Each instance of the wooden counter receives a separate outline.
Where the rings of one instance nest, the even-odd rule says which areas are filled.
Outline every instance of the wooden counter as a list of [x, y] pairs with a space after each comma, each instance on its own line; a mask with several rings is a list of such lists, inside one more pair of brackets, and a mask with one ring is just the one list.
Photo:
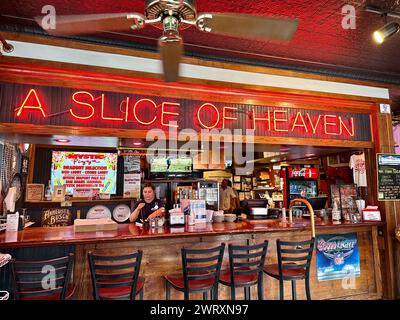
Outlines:
[[[278, 221], [258, 222], [243, 221], [230, 223], [217, 223], [194, 226], [174, 227], [166, 227], [155, 229], [138, 227], [134, 224], [120, 224], [117, 231], [74, 233], [73, 226], [49, 228], [30, 228], [17, 232], [4, 232], [0, 234], [0, 252], [14, 252], [30, 250], [48, 250], [48, 246], [73, 248], [75, 253], [74, 282], [76, 286], [76, 299], [92, 299], [90, 274], [86, 253], [91, 250], [100, 250], [105, 253], [124, 253], [141, 248], [144, 252], [141, 270], [141, 274], [146, 277], [145, 288], [145, 299], [165, 299], [165, 285], [161, 275], [181, 272], [180, 250], [183, 246], [200, 248], [216, 246], [223, 242], [245, 245], [258, 243], [266, 239], [270, 240], [266, 263], [276, 263], [276, 239], [296, 240], [305, 239], [311, 236], [309, 220], [299, 219], [292, 225]], [[343, 223], [335, 224], [328, 222], [316, 221], [316, 234], [330, 234], [356, 232], [358, 236], [360, 258], [361, 276], [352, 280], [347, 284], [341, 280], [317, 282], [315, 252], [313, 257], [310, 282], [312, 299], [333, 299], [337, 298], [374, 299], [382, 297], [382, 290], [377, 228], [384, 224], [380, 222], [364, 222], [359, 224]], [[278, 299], [278, 281], [265, 276], [264, 293], [265, 299]], [[229, 289], [220, 284], [220, 299], [229, 299], [230, 295]], [[305, 297], [303, 282], [299, 282], [297, 287], [299, 300]], [[172, 290], [172, 299], [183, 299], [183, 294]], [[285, 295], [290, 299], [290, 285], [286, 284]], [[226, 249], [223, 265], [224, 269], [228, 263], [228, 254]], [[243, 299], [243, 290], [237, 289], [238, 299]], [[256, 298], [256, 290], [252, 288], [252, 298]], [[201, 298], [194, 294], [193, 298]]]

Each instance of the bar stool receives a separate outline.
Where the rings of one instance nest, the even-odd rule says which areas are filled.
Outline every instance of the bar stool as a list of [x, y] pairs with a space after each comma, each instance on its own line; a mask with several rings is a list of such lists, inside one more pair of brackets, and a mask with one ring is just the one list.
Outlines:
[[95, 300], [115, 299], [134, 300], [136, 299], [136, 295], [139, 294], [139, 297], [142, 301], [144, 292], [144, 278], [139, 276], [142, 256], [143, 252], [139, 249], [138, 251], [130, 254], [118, 255], [104, 255], [94, 252], [89, 252], [88, 255], [90, 267], [93, 289], [93, 295]]
[[74, 254], [70, 253], [69, 255], [49, 260], [26, 261], [11, 259], [11, 268], [14, 299], [19, 300], [63, 300], [72, 298], [75, 288], [73, 284], [70, 284], [72, 268], [73, 266]]
[[263, 299], [263, 269], [268, 246], [268, 242], [266, 239], [263, 243], [247, 246], [240, 246], [230, 245], [228, 246], [229, 254], [229, 262], [230, 268], [227, 270], [222, 270], [220, 275], [219, 282], [224, 285], [231, 287], [231, 299], [235, 301], [235, 289], [239, 287], [244, 287], [244, 292], [245, 300], [250, 300], [250, 287], [256, 285], [257, 285], [258, 297], [259, 301]]
[[314, 237], [310, 240], [297, 242], [277, 240], [277, 250], [278, 264], [265, 265], [264, 272], [268, 275], [279, 280], [280, 300], [284, 300], [284, 281], [292, 281], [292, 299], [296, 301], [296, 280], [305, 280], [305, 287], [307, 300], [311, 300], [309, 281], [310, 266], [314, 247]]
[[164, 276], [166, 283], [166, 300], [170, 300], [170, 294], [171, 286], [175, 289], [184, 293], [184, 299], [188, 301], [190, 292], [203, 292], [203, 299], [208, 299], [208, 292], [211, 292], [211, 299], [216, 300], [218, 299], [218, 282], [225, 246], [223, 242], [220, 246], [207, 249], [190, 249], [182, 248], [181, 250], [183, 275], [168, 275]]

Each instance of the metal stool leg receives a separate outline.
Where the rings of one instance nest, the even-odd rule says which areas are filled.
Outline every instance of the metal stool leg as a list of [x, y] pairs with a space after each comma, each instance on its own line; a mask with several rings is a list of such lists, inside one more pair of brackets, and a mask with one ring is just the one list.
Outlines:
[[235, 287], [233, 286], [231, 286], [231, 300], [236, 300], [235, 295]]
[[144, 294], [144, 288], [142, 288], [142, 289], [139, 293], [139, 299], [142, 300], [143, 300]]
[[258, 294], [258, 298], [259, 300], [263, 300], [263, 277], [261, 273], [261, 277], [259, 279], [257, 288]]
[[245, 300], [251, 300], [250, 287], [248, 286], [249, 287], [244, 287], [244, 290]]
[[189, 300], [189, 292], [185, 290], [184, 293], [184, 300]]
[[169, 282], [167, 280], [166, 283], [166, 300], [170, 300], [170, 289], [171, 287]]
[[305, 284], [306, 294], [307, 300], [311, 300], [310, 286], [309, 283], [309, 278], [308, 275], [305, 279]]
[[208, 300], [208, 293], [209, 292], [205, 291], [203, 293], [203, 300]]
[[283, 280], [279, 280], [279, 286], [280, 296], [280, 300], [284, 300], [284, 284]]
[[214, 300], [218, 300], [218, 284], [214, 289], [212, 296], [213, 301]]
[[290, 281], [292, 282], [292, 299], [295, 300], [296, 300], [296, 281], [294, 280]]

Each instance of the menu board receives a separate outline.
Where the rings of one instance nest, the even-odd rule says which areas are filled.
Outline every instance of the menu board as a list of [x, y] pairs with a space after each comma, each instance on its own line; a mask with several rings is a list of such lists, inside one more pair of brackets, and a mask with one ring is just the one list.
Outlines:
[[117, 161], [118, 157], [117, 153], [87, 152], [57, 151], [53, 151], [52, 154], [51, 179], [51, 186], [60, 186], [65, 185], [67, 194], [73, 194], [74, 189], [79, 188], [85, 188], [98, 189], [103, 193], [116, 194], [117, 166]]
[[51, 209], [46, 209], [42, 211], [41, 222], [41, 226], [44, 227], [50, 227], [67, 226], [72, 224], [72, 213], [70, 209], [64, 208], [49, 208]]
[[400, 200], [400, 155], [396, 154], [377, 154], [377, 172], [378, 194], [378, 201], [393, 200]]

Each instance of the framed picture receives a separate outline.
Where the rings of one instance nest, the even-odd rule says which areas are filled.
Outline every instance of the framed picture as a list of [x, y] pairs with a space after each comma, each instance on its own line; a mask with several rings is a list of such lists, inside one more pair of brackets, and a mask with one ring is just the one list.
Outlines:
[[64, 185], [62, 186], [54, 186], [53, 194], [52, 199], [52, 201], [58, 201], [63, 202], [65, 200], [66, 186]]
[[233, 186], [235, 190], [241, 190], [241, 183], [240, 182], [238, 183], [234, 183]]
[[234, 182], [236, 182], [234, 183], [241, 182], [241, 177], [240, 176], [236, 176], [235, 174], [234, 178]]
[[332, 206], [336, 205], [337, 208], [342, 211], [342, 216], [345, 220], [350, 221], [350, 214], [358, 211], [356, 202], [357, 198], [357, 188], [355, 184], [336, 184], [331, 186], [331, 192]]
[[25, 201], [35, 202], [41, 201], [43, 200], [44, 190], [44, 184], [27, 184], [25, 197]]

